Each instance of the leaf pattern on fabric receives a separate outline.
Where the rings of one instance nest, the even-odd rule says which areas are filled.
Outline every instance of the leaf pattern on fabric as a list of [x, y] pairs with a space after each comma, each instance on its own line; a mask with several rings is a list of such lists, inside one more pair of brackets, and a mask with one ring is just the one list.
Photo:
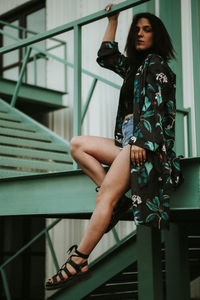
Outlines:
[[151, 133], [152, 132], [152, 128], [150, 122], [146, 120], [144, 120], [144, 124], [147, 130]]
[[[176, 157], [175, 153], [172, 149], [174, 145], [175, 129], [176, 102], [175, 97], [176, 80], [175, 75], [164, 60], [159, 55], [153, 54], [148, 54], [142, 64], [137, 70], [133, 84], [132, 83], [134, 96], [130, 100], [133, 104], [134, 123], [133, 134], [129, 142], [130, 145], [135, 145], [140, 147], [146, 149], [147, 161], [143, 166], [136, 167], [131, 164], [130, 178], [133, 201], [133, 214], [136, 225], [146, 225], [162, 229], [168, 228], [169, 224], [170, 194], [172, 189], [176, 188], [184, 181], [181, 172], [181, 164], [180, 157]], [[127, 58], [120, 53], [116, 42], [103, 42], [98, 54], [97, 62], [102, 66], [115, 72], [124, 78], [129, 68]], [[120, 97], [116, 121], [115, 132], [115, 144], [121, 147], [122, 143], [122, 134], [121, 129], [124, 117], [123, 104], [123, 99]]]

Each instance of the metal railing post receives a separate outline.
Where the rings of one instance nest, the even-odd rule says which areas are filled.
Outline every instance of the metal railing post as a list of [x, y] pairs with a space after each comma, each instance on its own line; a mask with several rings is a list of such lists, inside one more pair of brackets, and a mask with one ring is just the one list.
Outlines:
[[5, 273], [3, 269], [1, 267], [0, 271], [1, 271], [2, 280], [5, 292], [5, 293], [7, 300], [11, 300], [11, 296], [8, 285]]
[[28, 47], [26, 55], [23, 61], [23, 62], [20, 74], [19, 79], [16, 85], [13, 96], [11, 102], [10, 106], [11, 105], [13, 107], [15, 106], [19, 91], [19, 89], [20, 89], [23, 77], [26, 67], [27, 63], [28, 62], [31, 51], [32, 50], [31, 47]]
[[82, 92], [81, 73], [81, 26], [77, 25], [75, 26], [74, 27], [74, 118], [73, 123], [74, 127], [73, 131], [75, 136], [81, 135], [81, 100]]
[[97, 80], [97, 78], [94, 78], [88, 94], [88, 96], [85, 103], [82, 114], [81, 119], [81, 125], [83, 122], [88, 109], [93, 93], [96, 86]]
[[[67, 64], [64, 64], [64, 90], [66, 94], [68, 89], [67, 82]], [[67, 50], [66, 43], [62, 46], [64, 46], [64, 60], [67, 61]]]

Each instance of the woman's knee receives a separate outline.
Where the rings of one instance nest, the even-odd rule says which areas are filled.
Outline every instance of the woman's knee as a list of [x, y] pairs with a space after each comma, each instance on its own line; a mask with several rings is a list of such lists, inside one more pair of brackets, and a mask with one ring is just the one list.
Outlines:
[[80, 150], [83, 144], [83, 137], [81, 136], [76, 136], [72, 138], [70, 144], [70, 152], [72, 156], [75, 156], [77, 152], [78, 151]]
[[111, 208], [112, 209], [114, 208], [120, 196], [113, 188], [113, 187], [107, 185], [107, 186], [102, 185], [97, 195], [96, 202], [96, 206], [107, 206]]

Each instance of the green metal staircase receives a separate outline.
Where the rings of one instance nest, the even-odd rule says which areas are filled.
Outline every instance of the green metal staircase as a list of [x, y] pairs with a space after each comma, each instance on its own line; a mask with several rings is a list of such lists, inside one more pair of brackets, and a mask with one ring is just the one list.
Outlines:
[[0, 99], [0, 166], [1, 170], [0, 178], [4, 178], [27, 175], [72, 170], [72, 160], [69, 154], [69, 144], [49, 130], [15, 108], [10, 107], [6, 102]]
[[[158, 300], [189, 300], [189, 282], [200, 275], [200, 184], [200, 157], [183, 159], [184, 185], [173, 194], [171, 200], [171, 218], [170, 231], [161, 233], [150, 228], [139, 226], [136, 231], [123, 239], [116, 238], [116, 245], [90, 265], [93, 276], [87, 281], [57, 292], [52, 295], [48, 294], [49, 299], [68, 299], [72, 300], [87, 299], [115, 300], [119, 299]], [[72, 218], [85, 219], [89, 218], [94, 208], [96, 195], [94, 183], [80, 170], [73, 170], [72, 160], [69, 154], [69, 143], [23, 113], [9, 105], [1, 99], [0, 106], [0, 216], [34, 216]], [[74, 60], [74, 135], [81, 135], [81, 126], [97, 81], [109, 82], [99, 77], [95, 77], [89, 72], [85, 73], [94, 78], [84, 111], [82, 113], [81, 94], [81, 26], [106, 17], [106, 11], [101, 11], [92, 15], [26, 39], [21, 40], [0, 50], [1, 54], [17, 49], [73, 29], [74, 33], [74, 47], [75, 51]], [[6, 278], [5, 266], [12, 261], [45, 233], [57, 270], [58, 265], [48, 231], [52, 227], [60, 221], [56, 220], [48, 229], [46, 228], [31, 241], [0, 266], [0, 270], [7, 300], [12, 300]], [[128, 0], [115, 6], [113, 11], [121, 11], [140, 4], [146, 1], [136, 1]], [[188, 140], [190, 141], [190, 110], [182, 108], [178, 111], [178, 121], [187, 117]], [[181, 151], [184, 147], [184, 135], [178, 135], [177, 149]], [[26, 96], [27, 91], [31, 94], [29, 86], [26, 92], [21, 85], [19, 96]], [[133, 220], [132, 213], [128, 212], [122, 220]], [[27, 49], [26, 61], [31, 53]], [[190, 142], [188, 152], [191, 156]], [[23, 76], [23, 72], [21, 72], [21, 83]], [[16, 98], [12, 104], [15, 105]], [[66, 60], [61, 61], [66, 64]], [[3, 88], [0, 92], [3, 94]]]
[[[189, 281], [194, 279], [200, 275], [200, 228], [196, 229], [196, 232], [191, 235], [191, 231], [181, 224], [181, 229], [187, 239], [187, 248], [185, 252], [185, 257], [189, 261], [176, 261], [177, 266], [173, 266], [173, 272], [169, 275], [168, 273], [172, 267], [172, 262], [173, 258], [169, 256], [169, 245], [166, 234], [162, 234], [160, 245], [160, 255], [154, 250], [153, 256], [156, 261], [153, 267], [149, 258], [143, 258], [143, 263], [146, 262], [145, 270], [141, 270], [145, 272], [143, 280], [147, 279], [154, 282], [155, 286], [150, 290], [148, 286], [144, 284], [140, 286], [138, 270], [138, 253], [142, 252], [139, 258], [147, 252], [140, 247], [141, 238], [137, 238], [136, 231], [121, 241], [119, 246], [114, 247], [109, 251], [91, 264], [90, 268], [93, 273], [91, 278], [86, 281], [80, 282], [70, 288], [61, 290], [48, 298], [50, 300], [57, 299], [55, 300], [70, 299], [74, 300], [81, 299], [87, 300], [94, 299], [108, 300], [149, 299], [153, 299], [157, 300], [166, 299], [174, 300], [185, 299], [190, 299], [189, 294]], [[143, 237], [148, 234], [143, 229], [139, 234]], [[159, 236], [158, 232], [153, 232], [155, 242], [155, 235], [159, 243]], [[155, 245], [151, 244], [147, 246], [149, 251]], [[187, 280], [187, 285], [183, 286], [183, 280]], [[178, 225], [173, 225], [172, 231]], [[174, 245], [174, 252], [176, 252], [176, 245]], [[158, 272], [158, 266], [160, 266], [160, 270]], [[189, 269], [183, 269], [187, 267]]]

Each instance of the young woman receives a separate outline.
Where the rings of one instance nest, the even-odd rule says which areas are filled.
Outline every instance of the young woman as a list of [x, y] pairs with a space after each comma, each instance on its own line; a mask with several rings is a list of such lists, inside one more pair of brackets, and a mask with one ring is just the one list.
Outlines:
[[[117, 73], [123, 78], [124, 82], [121, 89], [115, 131], [115, 139], [90, 136], [84, 136], [74, 137], [71, 142], [71, 154], [80, 167], [95, 183], [99, 187], [95, 208], [88, 226], [79, 246], [71, 246], [70, 251], [76, 249], [59, 271], [46, 284], [46, 289], [54, 289], [66, 286], [77, 280], [81, 277], [86, 279], [89, 274], [87, 260], [89, 255], [106, 231], [112, 228], [118, 220], [121, 212], [129, 208], [130, 200], [122, 195], [131, 187], [135, 224], [145, 224], [161, 229], [169, 226], [169, 190], [174, 184], [178, 184], [179, 178], [180, 164], [173, 151], [175, 131], [175, 114], [176, 110], [175, 99], [175, 76], [166, 62], [174, 57], [173, 47], [169, 36], [161, 20], [151, 13], [142, 13], [134, 16], [128, 35], [125, 49], [126, 57], [119, 52], [115, 37], [118, 21], [118, 13], [108, 18], [108, 25], [98, 55], [97, 61], [100, 65]], [[107, 173], [101, 164], [109, 165], [110, 167]], [[110, 9], [112, 4], [106, 5], [106, 10]]]

